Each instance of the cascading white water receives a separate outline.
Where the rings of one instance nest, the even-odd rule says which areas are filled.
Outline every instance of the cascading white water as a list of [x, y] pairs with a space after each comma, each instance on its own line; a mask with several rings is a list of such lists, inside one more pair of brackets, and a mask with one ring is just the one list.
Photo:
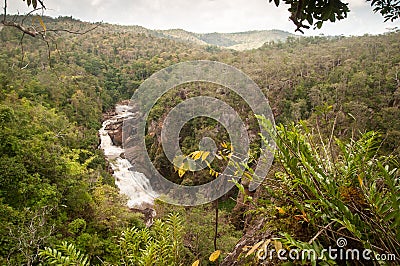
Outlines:
[[100, 139], [100, 147], [103, 151], [114, 172], [115, 181], [121, 193], [127, 195], [129, 199], [128, 202], [128, 207], [138, 209], [142, 209], [151, 208], [154, 203], [153, 197], [151, 195], [155, 194], [152, 189], [148, 180], [144, 174], [137, 172], [131, 170], [132, 165], [128, 160], [121, 157], [124, 152], [124, 149], [114, 144], [106, 128], [108, 125], [118, 123], [118, 121], [134, 114], [130, 112], [130, 107], [126, 105], [116, 105], [115, 111], [116, 115], [111, 118], [104, 121], [102, 127], [99, 131]]

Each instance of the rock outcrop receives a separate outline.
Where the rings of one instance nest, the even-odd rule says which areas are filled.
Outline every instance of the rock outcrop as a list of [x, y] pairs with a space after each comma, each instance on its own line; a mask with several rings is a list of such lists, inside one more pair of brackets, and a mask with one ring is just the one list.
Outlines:
[[123, 145], [122, 144], [122, 134], [123, 118], [119, 119], [116, 122], [108, 124], [105, 129], [106, 129], [114, 145], [119, 146]]

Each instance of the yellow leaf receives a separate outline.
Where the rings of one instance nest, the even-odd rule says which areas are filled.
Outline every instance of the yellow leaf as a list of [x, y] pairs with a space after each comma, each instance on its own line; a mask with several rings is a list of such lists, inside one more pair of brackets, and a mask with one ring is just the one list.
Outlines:
[[227, 144], [224, 142], [222, 144], [221, 142], [221, 146], [224, 148], [227, 148]]
[[182, 169], [178, 169], [178, 173], [179, 177], [182, 177], [185, 173], [186, 171]]
[[358, 175], [358, 180], [360, 184], [360, 186], [363, 186], [363, 181], [361, 175]]
[[210, 153], [211, 152], [206, 151], [204, 152], [203, 153], [201, 157], [202, 162], [203, 161], [207, 158]]
[[46, 27], [41, 17], [39, 16], [37, 16], [37, 18], [44, 31], [46, 31]]
[[246, 177], [250, 180], [254, 179], [253, 178], [251, 174], [247, 172], [245, 172], [244, 175]]
[[200, 260], [197, 260], [193, 262], [192, 265], [193, 266], [198, 266], [200, 262]]
[[309, 218], [308, 220], [307, 215], [302, 209], [301, 213], [302, 211], [302, 215], [294, 215], [294, 218], [297, 220], [303, 220], [307, 222], [309, 222]]
[[277, 240], [274, 240], [274, 245], [275, 249], [277, 252], [283, 248], [281, 247], [283, 247], [281, 242]]
[[249, 250], [245, 256], [246, 257], [247, 257], [253, 253], [259, 248], [264, 241], [263, 240], [261, 241], [256, 244]]
[[212, 262], [216, 261], [219, 257], [221, 252], [221, 250], [217, 250], [215, 251], [210, 255], [209, 260]]
[[195, 160], [199, 159], [202, 155], [202, 151], [196, 151], [192, 153], [191, 156], [194, 160]]
[[279, 207], [276, 206], [275, 208], [277, 209], [280, 214], [285, 214], [286, 212], [283, 208]]
[[218, 177], [219, 173], [214, 170], [210, 168], [209, 173], [212, 177], [213, 176]]

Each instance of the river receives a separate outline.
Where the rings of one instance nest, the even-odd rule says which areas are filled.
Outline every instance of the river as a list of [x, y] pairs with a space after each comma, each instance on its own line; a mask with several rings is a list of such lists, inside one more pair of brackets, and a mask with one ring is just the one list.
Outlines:
[[117, 104], [115, 108], [115, 114], [103, 122], [102, 127], [99, 131], [100, 139], [100, 144], [99, 148], [103, 150], [105, 155], [113, 170], [113, 174], [115, 178], [115, 182], [121, 193], [128, 196], [128, 200], [127, 205], [132, 209], [144, 210], [147, 209], [152, 209], [154, 204], [154, 199], [149, 194], [152, 190], [149, 181], [144, 174], [134, 171], [131, 163], [124, 157], [124, 149], [120, 146], [114, 145], [113, 140], [109, 134], [110, 130], [108, 129], [114, 125], [121, 126], [122, 128], [122, 120], [132, 115], [130, 107], [126, 105]]

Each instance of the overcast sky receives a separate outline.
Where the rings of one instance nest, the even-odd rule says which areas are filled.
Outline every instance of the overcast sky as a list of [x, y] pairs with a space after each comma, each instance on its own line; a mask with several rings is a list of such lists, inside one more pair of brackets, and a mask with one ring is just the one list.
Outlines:
[[[179, 28], [198, 33], [211, 32], [237, 32], [251, 30], [278, 29], [294, 33], [295, 26], [288, 20], [289, 14], [286, 6], [282, 5], [278, 8], [267, 0], [70, 0], [66, 1], [44, 0], [47, 10], [45, 14], [54, 17], [61, 16], [72, 16], [84, 21], [96, 22], [100, 21], [123, 25], [138, 25], [153, 29], [164, 29]], [[350, 12], [347, 19], [334, 23], [325, 22], [321, 30], [307, 30], [305, 35], [317, 35], [322, 33], [326, 35], [350, 35], [377, 34], [385, 32], [387, 28], [400, 27], [400, 23], [383, 23], [382, 17], [378, 14], [374, 14], [371, 7], [363, 0], [349, 0]], [[8, 3], [8, 13], [26, 12], [25, 3], [20, 0], [13, 0]]]

